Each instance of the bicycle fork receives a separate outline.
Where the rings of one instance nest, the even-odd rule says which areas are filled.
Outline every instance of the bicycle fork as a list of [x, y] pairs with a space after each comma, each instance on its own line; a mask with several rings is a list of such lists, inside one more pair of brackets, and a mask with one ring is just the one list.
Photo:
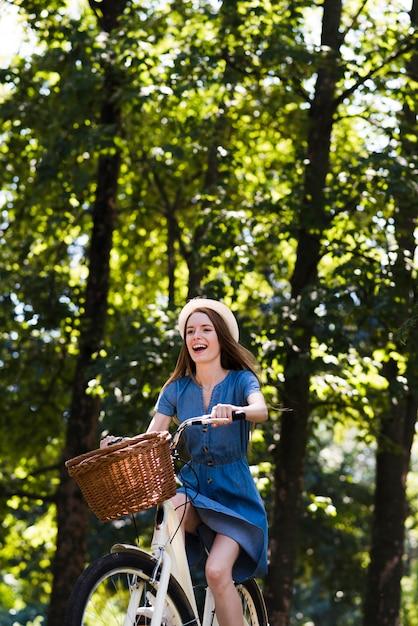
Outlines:
[[[155, 599], [150, 626], [161, 626], [165, 604], [165, 598], [167, 593], [171, 570], [171, 559], [168, 553], [162, 548], [160, 548], [160, 554], [152, 576], [151, 582], [158, 582], [158, 590]], [[205, 626], [218, 626], [218, 623], [215, 612], [215, 604], [213, 594], [207, 586], [206, 592], [202, 625]], [[194, 623], [199, 624], [198, 617]], [[159, 577], [157, 572], [160, 572]]]
[[151, 580], [152, 583], [158, 583], [157, 592], [155, 598], [155, 603], [153, 607], [152, 616], [150, 626], [160, 626], [162, 622], [163, 614], [165, 607], [165, 600], [167, 593], [171, 571], [171, 559], [169, 554], [162, 548], [160, 548], [160, 552]]

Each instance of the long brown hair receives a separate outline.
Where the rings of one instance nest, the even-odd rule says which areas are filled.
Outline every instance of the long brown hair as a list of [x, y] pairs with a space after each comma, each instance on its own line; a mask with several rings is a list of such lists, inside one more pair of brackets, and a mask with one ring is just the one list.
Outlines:
[[[227, 325], [222, 316], [210, 308], [202, 307], [193, 310], [193, 313], [199, 312], [207, 315], [211, 321], [216, 332], [221, 350], [221, 366], [227, 370], [249, 370], [259, 379], [257, 372], [258, 366], [257, 361], [250, 351], [233, 339]], [[196, 366], [189, 353], [187, 347], [186, 342], [184, 339], [175, 368], [170, 377], [163, 387], [184, 376], [189, 375], [196, 383]], [[185, 329], [187, 324], [187, 319], [186, 321]]]

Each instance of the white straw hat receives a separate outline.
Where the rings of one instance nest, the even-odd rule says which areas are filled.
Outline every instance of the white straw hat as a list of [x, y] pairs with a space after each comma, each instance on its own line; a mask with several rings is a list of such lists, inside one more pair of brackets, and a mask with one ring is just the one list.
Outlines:
[[183, 308], [179, 315], [178, 324], [180, 335], [184, 338], [186, 322], [190, 316], [196, 309], [205, 308], [211, 309], [220, 315], [226, 323], [230, 333], [234, 340], [238, 342], [239, 338], [239, 329], [237, 321], [233, 313], [226, 305], [219, 301], [200, 297], [198, 297], [189, 301]]

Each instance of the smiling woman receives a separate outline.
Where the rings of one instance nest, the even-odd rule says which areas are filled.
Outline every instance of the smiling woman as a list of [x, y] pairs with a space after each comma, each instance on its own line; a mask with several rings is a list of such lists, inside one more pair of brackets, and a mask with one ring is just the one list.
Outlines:
[[[180, 314], [178, 324], [180, 333], [184, 340], [175, 370], [163, 388], [156, 405], [156, 412], [148, 430], [153, 431], [167, 430], [174, 416], [180, 421], [206, 413], [219, 420], [219, 424], [197, 427], [185, 432], [185, 439], [191, 459], [179, 474], [182, 485], [173, 501], [177, 510], [191, 559], [199, 555], [203, 544], [210, 550], [206, 565], [206, 579], [215, 599], [217, 617], [220, 626], [242, 623], [241, 605], [233, 582], [265, 574], [267, 567], [267, 522], [264, 507], [250, 472], [246, 456], [251, 424], [267, 420], [267, 408], [256, 373], [257, 367], [253, 357], [239, 342], [239, 328], [233, 312], [221, 302], [203, 298], [197, 298], [187, 303]], [[233, 414], [239, 411], [245, 413], [245, 421], [233, 421]]]

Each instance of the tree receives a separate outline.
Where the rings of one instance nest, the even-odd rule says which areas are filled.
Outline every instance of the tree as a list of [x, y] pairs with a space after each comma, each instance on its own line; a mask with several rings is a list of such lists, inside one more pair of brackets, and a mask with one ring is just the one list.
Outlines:
[[[411, 82], [403, 87], [404, 103], [399, 115], [399, 155], [394, 154], [389, 146], [382, 167], [387, 167], [389, 172], [389, 196], [393, 204], [392, 216], [394, 227], [392, 247], [396, 250], [395, 258], [381, 284], [381, 297], [391, 302], [390, 317], [384, 321], [385, 336], [390, 343], [386, 350], [387, 355], [382, 365], [382, 374], [387, 381], [386, 400], [385, 406], [380, 405], [378, 412], [375, 494], [370, 556], [363, 623], [368, 626], [396, 625], [400, 623], [401, 585], [405, 539], [405, 522], [408, 515], [408, 503], [406, 494], [407, 480], [418, 412], [417, 375], [418, 355], [412, 329], [401, 336], [399, 330], [408, 317], [413, 318], [417, 295], [417, 282], [412, 260], [416, 254], [416, 192], [398, 182], [409, 178], [409, 171], [417, 169], [417, 131], [415, 98], [418, 75], [418, 55], [414, 52], [407, 63], [406, 70]], [[411, 15], [416, 24], [417, 4], [414, 0]]]
[[329, 169], [330, 146], [336, 100], [335, 93], [341, 41], [339, 33], [341, 18], [341, 2], [325, 0], [323, 7], [323, 18], [321, 44], [327, 51], [318, 70], [314, 97], [310, 111], [310, 121], [307, 145], [307, 166], [305, 171], [304, 198], [298, 217], [298, 226], [296, 260], [291, 280], [292, 289], [291, 295], [295, 302], [299, 301], [299, 314], [289, 330], [289, 337], [284, 369], [283, 404], [292, 410], [283, 414], [280, 441], [275, 451], [275, 504], [272, 522], [271, 562], [266, 591], [272, 624], [276, 626], [284, 626], [289, 623], [295, 566], [298, 519], [300, 515], [300, 504], [310, 408], [309, 403], [311, 343], [314, 332], [314, 310], [316, 306], [314, 293], [318, 280], [318, 266], [321, 254], [321, 242], [330, 219], [327, 209], [324, 190]]
[[[108, 143], [99, 149], [97, 171], [97, 183], [92, 214], [92, 230], [90, 240], [88, 266], [89, 270], [81, 319], [78, 344], [79, 348], [73, 382], [72, 396], [67, 425], [66, 441], [63, 451], [63, 459], [72, 458], [95, 447], [100, 406], [100, 398], [88, 393], [89, 369], [93, 359], [99, 352], [105, 336], [105, 323], [107, 314], [112, 237], [115, 226], [120, 164], [120, 151], [112, 138], [118, 136], [120, 124], [120, 107], [117, 96], [120, 85], [119, 71], [112, 58], [113, 51], [109, 50], [109, 60], [105, 61], [103, 68], [103, 97], [99, 121], [103, 138], [109, 137]], [[60, 483], [57, 493], [57, 516], [58, 528], [57, 545], [53, 568], [54, 578], [48, 620], [49, 626], [57, 626], [61, 624], [67, 600], [74, 584], [84, 567], [89, 514], [87, 505], [83, 499], [73, 479], [69, 478], [65, 465], [61, 464]], [[91, 0], [91, 7], [96, 13], [99, 25], [110, 36], [127, 4], [127, 0], [97, 2]]]
[[[282, 391], [283, 404], [292, 410], [283, 414], [279, 443], [275, 449], [275, 505], [272, 524], [272, 564], [267, 581], [267, 595], [272, 625], [289, 624], [295, 566], [295, 551], [303, 482], [306, 446], [312, 409], [311, 381], [315, 366], [312, 357], [313, 340], [317, 338], [316, 318], [319, 301], [324, 305], [325, 286], [320, 273], [326, 242], [335, 242], [335, 235], [331, 235], [331, 226], [335, 224], [338, 213], [332, 206], [330, 193], [324, 191], [330, 188], [332, 178], [337, 176], [334, 163], [330, 166], [331, 133], [335, 127], [339, 104], [380, 70], [381, 65], [370, 65], [366, 73], [358, 76], [349, 89], [342, 87], [341, 79], [343, 63], [340, 51], [350, 29], [345, 30], [342, 37], [342, 4], [334, 2], [324, 2], [323, 7], [322, 34], [321, 42], [325, 50], [319, 64], [314, 96], [310, 106], [310, 127], [307, 142], [307, 152], [304, 187], [304, 199], [298, 217], [297, 247], [295, 263], [291, 279], [294, 322], [289, 325]], [[399, 45], [395, 44], [395, 50], [388, 55], [385, 63], [389, 68], [394, 58], [407, 52], [413, 45], [413, 38]], [[361, 14], [362, 6], [351, 24], [355, 24]], [[350, 205], [345, 205], [342, 210], [350, 212]], [[338, 93], [341, 84], [342, 92]]]

